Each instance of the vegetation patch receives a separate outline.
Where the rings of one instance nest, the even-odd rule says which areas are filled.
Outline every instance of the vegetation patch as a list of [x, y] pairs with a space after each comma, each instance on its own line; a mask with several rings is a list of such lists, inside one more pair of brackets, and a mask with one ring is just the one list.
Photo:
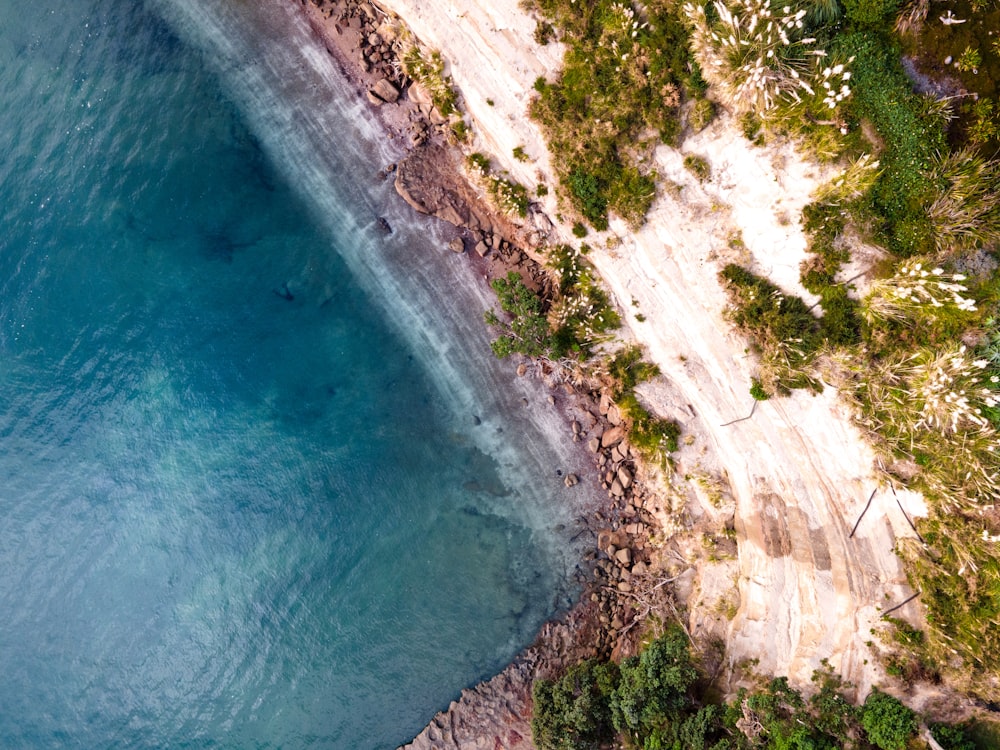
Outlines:
[[515, 215], [521, 217], [526, 217], [530, 203], [526, 187], [508, 177], [505, 173], [498, 173], [493, 170], [489, 158], [484, 154], [477, 152], [467, 156], [467, 163], [470, 171], [477, 180], [484, 185], [487, 192], [499, 210], [508, 215]]
[[[681, 132], [680, 109], [684, 99], [702, 99], [707, 86], [688, 50], [688, 32], [674, 3], [661, 0], [645, 3], [639, 11], [627, 2], [556, 0], [531, 0], [530, 6], [558, 29], [567, 49], [561, 74], [552, 83], [540, 78], [536, 83], [537, 96], [529, 110], [546, 134], [564, 197], [598, 230], [606, 229], [609, 210], [635, 225], [641, 224], [655, 196], [655, 179], [641, 155], [657, 142], [675, 143]], [[712, 115], [704, 106], [698, 111], [701, 125]]]
[[660, 374], [659, 367], [642, 359], [641, 348], [629, 345], [608, 360], [608, 374], [611, 381], [612, 397], [624, 417], [630, 425], [629, 440], [643, 455], [652, 460], [665, 460], [666, 456], [677, 449], [677, 442], [680, 435], [680, 428], [674, 421], [656, 417], [640, 403], [635, 393], [636, 385]]
[[414, 44], [408, 47], [401, 56], [400, 60], [406, 75], [423, 87], [430, 93], [434, 105], [442, 116], [447, 117], [453, 114], [460, 114], [458, 103], [458, 95], [450, 76], [446, 75], [444, 60], [439, 51], [433, 50], [427, 55]]
[[[917, 736], [918, 716], [890, 694], [874, 690], [859, 709], [844, 696], [848, 687], [828, 670], [815, 672], [809, 698], [790, 686], [786, 678], [778, 678], [753, 690], [741, 689], [733, 701], [725, 704], [712, 698], [690, 652], [686, 635], [674, 624], [636, 656], [619, 663], [591, 660], [575, 665], [557, 679], [536, 681], [533, 687], [532, 737], [539, 750], [596, 750], [601, 747], [622, 746], [655, 750], [905, 750]], [[934, 724], [932, 732], [946, 750], [978, 750], [973, 732], [969, 725]]]

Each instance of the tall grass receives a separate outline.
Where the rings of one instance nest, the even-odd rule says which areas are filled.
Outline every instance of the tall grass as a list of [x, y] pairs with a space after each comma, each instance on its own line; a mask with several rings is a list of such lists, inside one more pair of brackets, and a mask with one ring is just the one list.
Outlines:
[[928, 173], [937, 187], [937, 194], [927, 213], [934, 229], [935, 246], [940, 253], [980, 247], [1000, 241], [1000, 161], [987, 159], [970, 147], [951, 153], [938, 155]]
[[685, 3], [684, 11], [691, 24], [693, 49], [708, 79], [716, 85], [729, 104], [739, 111], [752, 111], [762, 116], [773, 110], [780, 101], [800, 103], [804, 100], [820, 100], [825, 109], [834, 109], [851, 94], [849, 64], [853, 59], [824, 65], [827, 52], [818, 47], [816, 38], [805, 33], [806, 8], [795, 10], [789, 5], [777, 11], [769, 0], [748, 0], [726, 3], [716, 0], [709, 6]]

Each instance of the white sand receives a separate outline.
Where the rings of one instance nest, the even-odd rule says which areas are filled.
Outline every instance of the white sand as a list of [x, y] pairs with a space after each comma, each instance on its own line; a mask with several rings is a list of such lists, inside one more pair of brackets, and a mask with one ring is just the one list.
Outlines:
[[[705, 471], [727, 476], [737, 508], [739, 609], [728, 629], [727, 647], [730, 660], [759, 659], [759, 672], [786, 675], [803, 685], [823, 658], [863, 690], [878, 678], [866, 643], [880, 612], [910, 594], [893, 547], [898, 537], [912, 534], [890, 493], [879, 491], [853, 540], [848, 535], [875, 486], [873, 457], [830, 387], [820, 397], [803, 393], [759, 404], [753, 419], [726, 427], [719, 426], [750, 412], [749, 385], [756, 368], [743, 340], [724, 319], [726, 300], [716, 273], [732, 254], [727, 241], [734, 232], [741, 234], [753, 269], [812, 303], [797, 281], [806, 243], [798, 223], [801, 209], [824, 176], [786, 146], [763, 149], [748, 144], [731, 121], [724, 118], [684, 142], [682, 151], [700, 154], [711, 162], [713, 179], [700, 186], [682, 166], [683, 153], [661, 146], [656, 155], [658, 174], [684, 186], [679, 194], [663, 190], [642, 230], [632, 234], [622, 222], [611, 223], [621, 246], [590, 255], [624, 312], [630, 329], [665, 373], [662, 386], [651, 389], [658, 412], [678, 419], [695, 442], [680, 453], [680, 473]], [[488, 151], [529, 189], [539, 180], [555, 185], [540, 132], [525, 114], [535, 78], [558, 71], [563, 48], [555, 44], [540, 48], [532, 39], [535, 23], [510, 0], [384, 0], [426, 44], [442, 50], [474, 123], [474, 149]], [[522, 144], [533, 161], [523, 165], [512, 158], [512, 148]], [[910, 513], [920, 510], [919, 497], [906, 495]], [[557, 213], [553, 196], [545, 204], [550, 217]]]

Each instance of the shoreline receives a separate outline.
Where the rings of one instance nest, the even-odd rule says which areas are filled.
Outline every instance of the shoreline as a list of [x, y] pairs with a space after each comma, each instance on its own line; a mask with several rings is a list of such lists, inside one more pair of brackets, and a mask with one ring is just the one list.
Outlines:
[[[531, 748], [531, 687], [536, 678], [554, 676], [570, 665], [585, 658], [636, 653], [640, 611], [627, 601], [628, 595], [653, 585], [649, 539], [658, 530], [655, 515], [643, 508], [652, 493], [644, 487], [639, 456], [628, 446], [617, 408], [590, 383], [573, 386], [560, 381], [546, 363], [523, 360], [515, 367], [518, 377], [541, 377], [553, 393], [561, 391], [572, 404], [562, 409], [568, 439], [574, 441], [603, 475], [606, 500], [576, 535], [590, 534], [595, 544], [578, 563], [586, 572], [576, 577], [584, 589], [574, 607], [544, 625], [534, 641], [496, 676], [461, 691], [460, 697], [436, 715], [407, 748], [479, 747]], [[449, 247], [488, 281], [505, 275], [510, 269], [518, 272], [529, 287], [542, 292], [551, 281], [535, 248], [545, 238], [536, 227], [524, 228], [490, 207], [463, 174], [460, 149], [448, 143], [446, 125], [426, 99], [394, 68], [388, 57], [366, 65], [366, 58], [386, 55], [372, 35], [387, 16], [372, 3], [355, 0], [299, 0], [311, 26], [359, 97], [367, 98], [372, 115], [388, 138], [404, 144], [405, 156], [379, 173], [394, 180], [398, 194], [414, 209], [454, 225], [456, 234]], [[379, 101], [376, 90], [388, 91], [393, 101]], [[579, 481], [572, 473], [564, 479], [567, 487]], [[399, 97], [384, 85], [383, 80], [393, 84]]]
[[[896, 540], [913, 536], [902, 517], [893, 516], [886, 488], [879, 489], [875, 459], [830, 386], [822, 396], [797, 395], [763, 405], [754, 420], [726, 430], [734, 416], [744, 416], [752, 400], [734, 387], [750, 381], [756, 371], [742, 340], [725, 321], [726, 300], [713, 271], [734, 258], [768, 272], [785, 289], [798, 294], [797, 268], [806, 248], [801, 230], [794, 223], [811, 191], [827, 177], [796, 155], [788, 142], [755, 152], [725, 116], [700, 133], [688, 135], [678, 149], [658, 146], [655, 165], [661, 177], [677, 186], [677, 195], [659, 195], [645, 227], [635, 231], [613, 219], [611, 231], [597, 234], [591, 260], [619, 302], [631, 299], [634, 310], [621, 305], [626, 328], [650, 353], [665, 375], [639, 391], [657, 414], [677, 419], [690, 439], [677, 453], [673, 485], [655, 498], [643, 519], [670, 536], [674, 497], [683, 503], [689, 539], [670, 543], [692, 559], [663, 566], [663, 572], [680, 579], [675, 585], [679, 604], [687, 609], [684, 622], [699, 642], [723, 641], [727, 660], [716, 669], [730, 690], [741, 682], [740, 663], [757, 658], [760, 673], [787, 675], [794, 684], [805, 684], [824, 659], [862, 695], [884, 677], [866, 633], [878, 623], [882, 602], [903, 600], [910, 592], [899, 560], [891, 552]], [[424, 42], [441, 50], [470, 106], [474, 140], [518, 180], [555, 185], [544, 142], [524, 111], [534, 74], [562, 58], [558, 44], [544, 51], [508, 24], [529, 26], [532, 20], [510, 0], [485, 6], [473, 0], [463, 10], [418, 7], [408, 0], [384, 2]], [[531, 715], [512, 716], [531, 709], [523, 690], [510, 687], [538, 672], [540, 650], [566, 638], [553, 623], [500, 675], [462, 693], [462, 699], [438, 715], [410, 747], [531, 747], [530, 732], [503, 735], [509, 726], [527, 728]], [[884, 515], [854, 535], [846, 533], [873, 486]], [[681, 165], [685, 152], [709, 156], [714, 176], [707, 184], [696, 183]], [[520, 239], [538, 239], [540, 223], [555, 241], [571, 241], [568, 228], [537, 212], [534, 224]], [[708, 564], [691, 539], [714, 537], [717, 531], [736, 536], [735, 552], [724, 539], [713, 539], [724, 558]], [[330, 48], [330, 17], [315, 21], [342, 71], [353, 51], [340, 34]], [[516, 163], [499, 145], [521, 142], [536, 157], [530, 165]], [[466, 252], [486, 241], [490, 267], [502, 271], [487, 235], [462, 235]], [[413, 139], [421, 130], [411, 120], [386, 126], [391, 138]], [[483, 60], [511, 47], [523, 53], [515, 62], [494, 55], [484, 85], [469, 77], [485, 71]], [[594, 554], [613, 567], [616, 548], [606, 536]], [[355, 90], [369, 99], [376, 79], [357, 74]], [[586, 595], [564, 621], [583, 631], [573, 614], [589, 608]], [[447, 208], [407, 200], [419, 211], [448, 213]], [[919, 618], [919, 601], [901, 610], [904, 617]], [[487, 96], [500, 79], [507, 99]], [[918, 513], [923, 500], [912, 492], [907, 501]], [[550, 194], [542, 209], [554, 213], [555, 197]], [[312, 17], [317, 3], [299, 0]], [[373, 116], [383, 118], [389, 108], [382, 103]], [[530, 266], [531, 242], [525, 242], [526, 263]], [[522, 253], [512, 235], [507, 245]], [[496, 706], [506, 706], [499, 722]], [[736, 231], [741, 242], [727, 241]], [[599, 613], [590, 622], [600, 628]]]

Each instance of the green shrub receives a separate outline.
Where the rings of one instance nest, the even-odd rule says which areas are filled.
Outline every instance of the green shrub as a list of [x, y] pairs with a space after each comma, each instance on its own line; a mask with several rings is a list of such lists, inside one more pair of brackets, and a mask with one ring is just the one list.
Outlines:
[[445, 64], [440, 52], [435, 50], [431, 52], [430, 59], [426, 59], [421, 51], [416, 45], [412, 45], [402, 54], [401, 61], [405, 73], [412, 79], [424, 87], [430, 93], [434, 106], [444, 118], [459, 112], [458, 103], [458, 95], [453, 86], [451, 77], [446, 75], [444, 71]]
[[661, 725], [664, 719], [676, 719], [689, 703], [689, 691], [698, 676], [691, 662], [686, 634], [674, 624], [660, 637], [647, 646], [638, 657], [627, 658], [620, 664], [620, 681], [611, 696], [610, 705], [613, 724], [618, 731], [636, 737], [647, 734]]
[[576, 237], [581, 239], [586, 237], [588, 233], [586, 226], [581, 222], [575, 222], [572, 228], [572, 234]]
[[643, 360], [641, 347], [636, 346], [630, 346], [624, 348], [608, 361], [608, 372], [613, 382], [613, 396], [617, 401], [626, 393], [631, 391], [640, 383], [651, 379], [661, 374], [658, 366]]
[[641, 405], [633, 391], [622, 395], [616, 402], [622, 414], [630, 424], [629, 440], [645, 457], [652, 459], [665, 458], [667, 454], [677, 450], [680, 428], [674, 421], [656, 417]]
[[544, 46], [554, 39], [555, 35], [555, 30], [552, 25], [546, 21], [537, 21], [536, 28], [534, 34], [534, 39], [539, 45]]
[[771, 397], [764, 388], [759, 379], [753, 378], [751, 382], [750, 394], [755, 401], [765, 401]]
[[553, 327], [553, 352], [560, 354], [588, 355], [594, 345], [609, 338], [609, 333], [621, 326], [620, 316], [613, 307], [592, 266], [583, 257], [585, 245], [578, 251], [567, 245], [558, 245], [550, 250], [549, 262], [559, 275], [559, 288], [549, 316]]
[[941, 126], [922, 119], [923, 105], [902, 68], [899, 51], [882, 36], [868, 30], [840, 35], [835, 42], [835, 54], [841, 57], [854, 57], [853, 95], [847, 102], [849, 111], [859, 118], [869, 120], [885, 143], [885, 150], [880, 156], [882, 171], [873, 188], [870, 205], [886, 231], [890, 249], [905, 255], [925, 252], [931, 236], [925, 210], [933, 198], [933, 184], [928, 174], [937, 153], [948, 151]]
[[656, 193], [652, 177], [643, 173], [635, 157], [636, 145], [653, 132], [664, 142], [673, 142], [679, 133], [679, 113], [684, 95], [701, 96], [705, 85], [689, 54], [686, 27], [680, 22], [677, 4], [663, 0], [645, 3], [640, 18], [629, 5], [610, 0], [582, 3], [565, 0], [537, 0], [529, 3], [559, 29], [566, 48], [562, 71], [551, 83], [539, 78], [534, 84], [539, 96], [531, 103], [530, 115], [541, 124], [554, 159], [561, 189], [587, 221], [599, 230], [606, 228], [608, 210], [616, 212], [635, 226], [641, 223]]
[[712, 120], [715, 116], [715, 106], [711, 100], [704, 98], [696, 99], [690, 113], [689, 122], [692, 129], [696, 132], [703, 130]]
[[895, 12], [899, 5], [899, 0], [843, 0], [844, 7], [848, 18], [861, 26], [877, 28], [884, 27], [889, 16]]
[[951, 725], [935, 723], [930, 725], [930, 731], [936, 741], [946, 750], [977, 750], [976, 745], [971, 736], [966, 725]]
[[699, 181], [703, 182], [711, 178], [711, 168], [709, 162], [704, 158], [698, 155], [693, 154], [689, 154], [685, 156], [683, 163], [685, 168], [697, 177]]
[[576, 169], [569, 174], [568, 181], [569, 190], [576, 206], [587, 220], [600, 232], [608, 227], [607, 215], [608, 202], [605, 190], [595, 175], [580, 169]]
[[794, 341], [801, 344], [802, 349], [807, 352], [816, 351], [822, 342], [820, 324], [799, 297], [787, 296], [774, 284], [735, 264], [728, 264], [720, 274], [731, 294], [734, 304], [733, 320], [738, 326], [763, 341], [776, 342]]
[[917, 727], [916, 716], [913, 711], [904, 705], [897, 699], [882, 692], [876, 688], [869, 695], [861, 710], [861, 723], [870, 741], [881, 750], [905, 750], [908, 740], [916, 733]]
[[543, 313], [543, 304], [541, 298], [527, 287], [517, 272], [511, 270], [506, 278], [496, 279], [490, 284], [497, 294], [501, 309], [510, 317], [509, 322], [504, 322], [492, 311], [486, 311], [485, 316], [486, 323], [501, 330], [500, 336], [490, 344], [492, 349], [497, 358], [504, 358], [514, 353], [535, 357], [548, 355], [553, 345], [548, 323]]
[[539, 750], [595, 750], [613, 736], [609, 697], [618, 681], [617, 667], [612, 663], [600, 663], [594, 660], [587, 660], [572, 667], [559, 679], [554, 681], [540, 680], [535, 682], [532, 689], [533, 713], [531, 724], [533, 742]]

